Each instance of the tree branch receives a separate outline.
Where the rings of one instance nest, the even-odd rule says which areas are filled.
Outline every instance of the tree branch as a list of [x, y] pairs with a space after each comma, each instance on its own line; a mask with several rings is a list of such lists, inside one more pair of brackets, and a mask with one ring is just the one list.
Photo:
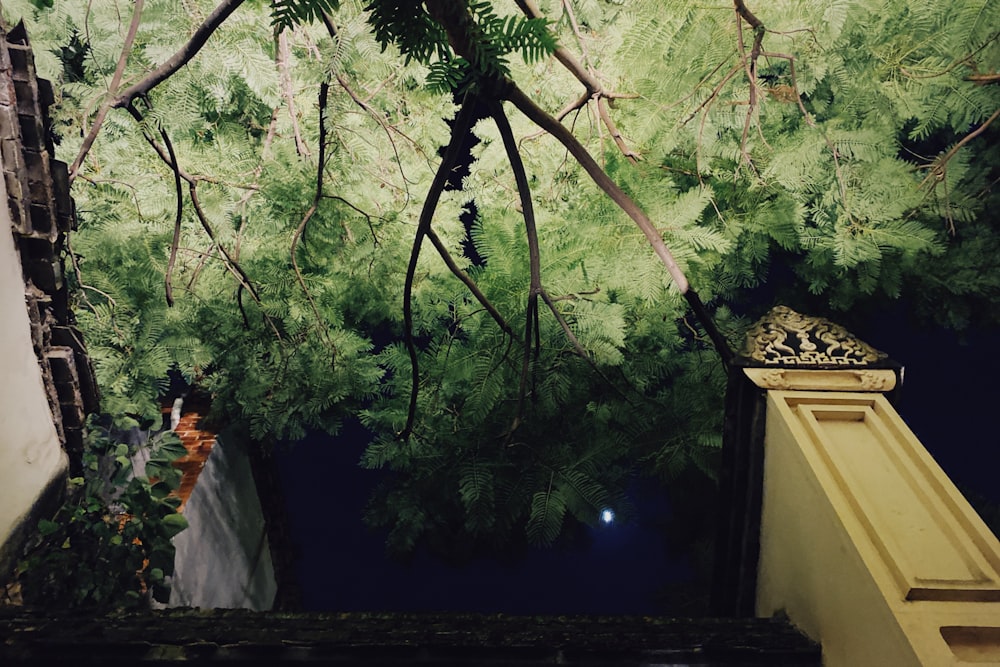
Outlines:
[[160, 132], [170, 159], [170, 165], [174, 174], [176, 198], [176, 211], [174, 227], [168, 262], [165, 273], [165, 295], [168, 306], [172, 307], [174, 303], [172, 288], [172, 275], [175, 263], [180, 239], [183, 208], [183, 192], [181, 186], [181, 177], [177, 159], [173, 147], [165, 130], [161, 128]]
[[[750, 126], [757, 107], [757, 62], [762, 49], [762, 42], [765, 32], [765, 28], [762, 22], [748, 10], [742, 0], [734, 0], [736, 12], [736, 22], [738, 49], [739, 54], [749, 85], [749, 98], [748, 107], [741, 136], [740, 153], [747, 166], [754, 170], [752, 160], [747, 149], [747, 144]], [[754, 39], [749, 56], [745, 50], [742, 23], [745, 19], [754, 29]]]
[[[642, 209], [613, 181], [569, 130], [537, 105], [511, 80], [485, 82], [484, 86], [500, 98], [508, 100], [531, 120], [554, 136], [580, 164], [597, 185], [636, 223], [665, 267], [681, 294], [694, 306], [701, 303], [697, 293], [692, 290], [685, 275], [664, 242], [662, 236]], [[474, 49], [466, 15], [457, 18], [449, 13], [441, 4], [444, 0], [425, 0], [425, 4], [432, 17], [444, 27], [449, 37], [449, 42], [459, 55], [470, 59]], [[695, 308], [695, 315], [702, 320], [707, 330], [716, 328], [705, 308]], [[723, 339], [719, 351], [726, 364], [732, 355]], [[537, 293], [533, 290], [529, 297], [529, 305], [533, 297], [537, 309]], [[519, 6], [526, 5], [531, 0], [517, 0]]]
[[640, 229], [665, 267], [682, 294], [688, 291], [689, 285], [686, 276], [677, 264], [658, 231], [645, 213], [601, 168], [587, 150], [566, 127], [538, 106], [512, 82], [508, 82], [504, 96], [508, 100], [531, 120], [558, 140], [580, 164], [592, 179], [635, 223]]
[[[558, 45], [552, 55], [586, 88], [586, 94], [576, 101], [569, 104], [557, 115], [560, 120], [575, 109], [582, 107], [591, 99], [597, 100], [600, 117], [623, 154], [633, 163], [641, 159], [640, 155], [627, 147], [621, 134], [611, 119], [605, 105], [601, 106], [604, 99], [632, 98], [637, 96], [619, 94], [606, 91], [591, 67], [581, 64], [566, 47]], [[545, 18], [533, 0], [515, 0], [516, 4], [528, 18], [534, 19]], [[586, 50], [572, 8], [568, 3], [564, 3], [574, 34], [577, 38], [586, 59]]]
[[919, 187], [922, 188], [931, 183], [930, 190], [934, 189], [938, 183], [944, 181], [948, 162], [955, 156], [960, 149], [985, 131], [1000, 115], [1000, 109], [997, 109], [994, 113], [977, 128], [966, 135], [946, 152], [944, 155], [934, 160], [930, 166], [930, 170], [926, 177], [922, 180]]
[[323, 196], [323, 178], [325, 166], [325, 154], [326, 132], [324, 117], [326, 109], [329, 84], [325, 82], [320, 85], [319, 96], [319, 140], [316, 182], [316, 189], [312, 203], [294, 233], [290, 249], [291, 262], [298, 282], [308, 301], [319, 326], [327, 343], [333, 349], [334, 359], [336, 355], [336, 349], [329, 337], [325, 323], [305, 282], [297, 261], [296, 252], [298, 241], [304, 233], [308, 223], [314, 215]]
[[286, 30], [281, 30], [276, 39], [276, 61], [279, 72], [279, 85], [288, 110], [292, 125], [297, 154], [301, 157], [308, 157], [310, 152], [302, 137], [299, 125], [294, 99], [294, 94], [289, 66], [290, 52]]
[[139, 25], [144, 4], [144, 0], [135, 0], [132, 17], [112, 79], [109, 85], [107, 97], [100, 106], [89, 131], [83, 142], [79, 151], [68, 171], [68, 176], [70, 184], [74, 181], [83, 162], [93, 145], [102, 126], [107, 113], [111, 106], [109, 98], [116, 94], [122, 79], [127, 62]]
[[[497, 101], [491, 101], [490, 110], [501, 136], [514, 176], [524, 221], [529, 253], [529, 287], [524, 342], [524, 350], [516, 411], [508, 432], [508, 437], [515, 431], [521, 420], [526, 393], [530, 364], [531, 340], [533, 325], [536, 337], [538, 333], [537, 299], [543, 291], [540, 269], [540, 251], [529, 184], [511, 128], [501, 103]], [[540, 347], [536, 344], [536, 355]]]
[[[189, 184], [189, 190], [196, 216], [204, 230], [225, 258], [225, 265], [241, 285], [246, 288], [258, 305], [262, 306], [261, 300], [249, 277], [242, 268], [231, 256], [225, 248], [218, 242], [202, 208], [197, 193], [197, 184], [199, 179], [190, 175], [181, 168], [177, 160], [171, 156], [170, 152], [161, 147], [147, 131], [143, 128], [143, 136], [147, 142], [174, 173]], [[129, 104], [126, 109], [141, 126], [144, 121], [143, 117], [133, 104]], [[262, 310], [263, 317], [274, 333], [277, 339], [281, 340], [282, 336], [271, 318]]]
[[537, 299], [541, 297], [556, 319], [577, 355], [587, 362], [591, 367], [609, 386], [613, 386], [610, 381], [602, 372], [577, 338], [545, 289], [541, 277], [540, 251], [529, 183], [512, 130], [501, 103], [495, 100], [491, 105], [491, 112], [499, 130], [517, 186], [529, 249], [529, 268], [530, 278], [527, 321], [524, 345], [525, 351], [522, 362], [522, 370], [516, 412], [507, 434], [508, 439], [519, 425], [523, 412], [523, 406], [526, 395], [529, 366], [529, 343], [533, 327], [536, 338], [535, 349], [536, 356], [540, 348]]
[[475, 282], [455, 261], [440, 238], [431, 226], [427, 228], [426, 235], [434, 246], [445, 263], [451, 271], [469, 290], [503, 331], [513, 337], [513, 330], [496, 308], [481, 290]]
[[[603, 86], [592, 73], [573, 56], [566, 47], [558, 45], [552, 55], [585, 86], [589, 97], [596, 93], [603, 94]], [[545, 18], [533, 0], [514, 0], [521, 10], [528, 18], [535, 19]]]
[[735, 8], [737, 12], [755, 31], [764, 29], [764, 24], [745, 6], [745, 0], [734, 0]]
[[198, 28], [186, 44], [172, 56], [143, 79], [125, 90], [110, 106], [116, 108], [126, 108], [138, 97], [146, 95], [155, 87], [161, 83], [192, 59], [204, 45], [217, 28], [242, 4], [244, 0], [223, 0]]
[[412, 293], [416, 270], [423, 238], [430, 227], [440, 197], [447, 183], [452, 169], [457, 161], [463, 140], [470, 129], [473, 121], [475, 102], [474, 98], [467, 96], [463, 102], [455, 119], [450, 140], [441, 163], [429, 188], [419, 219], [404, 283], [403, 307], [404, 323], [404, 342], [409, 354], [411, 365], [411, 390], [406, 423], [404, 427], [396, 437], [403, 442], [407, 441], [414, 428], [419, 390], [419, 361], [413, 333]]
[[976, 74], [968, 75], [966, 79], [978, 85], [985, 85], [989, 84], [1000, 83], [1000, 73], [990, 73], [988, 74]]

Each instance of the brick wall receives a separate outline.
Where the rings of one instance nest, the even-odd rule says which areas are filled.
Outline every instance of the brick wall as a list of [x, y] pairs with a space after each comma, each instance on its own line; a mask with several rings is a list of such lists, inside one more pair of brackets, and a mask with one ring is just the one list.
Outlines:
[[98, 409], [98, 393], [81, 334], [75, 326], [69, 305], [63, 257], [66, 235], [75, 226], [75, 209], [70, 195], [67, 165], [54, 158], [48, 109], [53, 102], [52, 88], [48, 81], [37, 79], [32, 53], [23, 24], [9, 30], [0, 24], [0, 154], [10, 216], [24, 280], [25, 304], [30, 318], [32, 343], [41, 370], [54, 423], [60, 439], [70, 456], [71, 470], [79, 469], [85, 415]]

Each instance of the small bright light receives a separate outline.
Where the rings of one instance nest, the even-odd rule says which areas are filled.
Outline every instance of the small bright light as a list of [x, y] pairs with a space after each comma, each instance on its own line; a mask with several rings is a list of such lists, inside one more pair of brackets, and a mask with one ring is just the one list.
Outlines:
[[606, 524], [611, 524], [614, 520], [615, 516], [614, 512], [610, 509], [604, 509], [601, 514], [601, 520]]

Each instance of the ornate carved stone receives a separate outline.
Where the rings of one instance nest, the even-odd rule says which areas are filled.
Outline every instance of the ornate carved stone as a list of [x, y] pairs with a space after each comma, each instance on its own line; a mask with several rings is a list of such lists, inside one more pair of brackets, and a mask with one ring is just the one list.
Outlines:
[[889, 369], [823, 369], [750, 367], [743, 369], [744, 374], [759, 387], [765, 389], [830, 391], [885, 392], [893, 390], [897, 385], [895, 373]]
[[843, 327], [824, 318], [803, 315], [785, 306], [775, 306], [748, 331], [742, 356], [757, 364], [786, 367], [832, 368], [849, 366], [858, 367], [869, 366], [886, 360], [888, 356], [855, 337]]

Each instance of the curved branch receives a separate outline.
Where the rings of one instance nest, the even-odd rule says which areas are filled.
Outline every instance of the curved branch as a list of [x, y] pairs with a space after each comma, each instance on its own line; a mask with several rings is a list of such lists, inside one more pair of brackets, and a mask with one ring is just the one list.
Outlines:
[[[603, 86], [591, 72], [571, 54], [566, 47], [558, 45], [552, 55], [586, 87], [589, 97], [595, 94], [603, 94]], [[545, 18], [533, 0], [515, 0], [516, 4], [527, 17], [533, 19]]]
[[[533, 327], [537, 342], [539, 334], [537, 304], [539, 295], [543, 293], [540, 269], [540, 251], [529, 184], [509, 122], [500, 102], [491, 101], [490, 110], [501, 136], [514, 176], [524, 221], [529, 253], [529, 288], [521, 374], [515, 415], [508, 433], [512, 434], [520, 422], [527, 390], [527, 383], [530, 365], [531, 336]], [[541, 345], [536, 342], [536, 355]]]
[[283, 28], [276, 37], [276, 62], [279, 74], [279, 84], [281, 93], [285, 100], [292, 126], [297, 155], [301, 157], [310, 157], [308, 147], [302, 137], [295, 106], [293, 86], [289, 65], [291, 55], [286, 32]]
[[[316, 189], [312, 203], [294, 233], [290, 250], [291, 261], [296, 278], [308, 301], [318, 324], [323, 328], [323, 334], [327, 342], [333, 349], [334, 357], [337, 349], [329, 338], [325, 325], [314, 300], [305, 282], [297, 261], [296, 250], [298, 242], [304, 233], [308, 223], [314, 215], [323, 196], [323, 175], [325, 167], [325, 150], [326, 136], [325, 117], [329, 84], [325, 82], [320, 85], [318, 102], [319, 106], [319, 136], [318, 159], [316, 181]], [[297, 141], [302, 139], [298, 136]]]
[[689, 284], [686, 277], [664, 242], [659, 232], [642, 209], [617, 185], [597, 163], [587, 150], [566, 127], [542, 109], [512, 82], [508, 82], [504, 97], [510, 101], [531, 120], [558, 140], [580, 164], [592, 179], [635, 223], [641, 230], [682, 294], [688, 292]]
[[180, 239], [183, 208], [183, 193], [181, 185], [181, 177], [177, 159], [173, 147], [165, 130], [161, 127], [160, 132], [170, 158], [170, 163], [174, 176], [176, 196], [176, 211], [174, 228], [167, 267], [165, 273], [165, 295], [168, 306], [172, 307], [174, 303], [172, 288], [172, 275], [175, 263]]
[[[577, 100], [568, 104], [557, 116], [560, 120], [574, 110], [582, 107], [591, 99], [595, 99], [598, 105], [599, 115], [621, 152], [633, 163], [641, 159], [640, 155], [627, 147], [623, 138], [608, 113], [604, 99], [633, 98], [637, 95], [618, 94], [606, 91], [590, 66], [586, 66], [577, 60], [566, 47], [558, 45], [552, 55], [586, 88], [586, 93]], [[545, 18], [533, 0], [515, 0], [516, 4], [529, 19]], [[572, 28], [586, 57], [586, 53], [575, 17], [570, 6], [565, 4]]]
[[[177, 160], [172, 156], [170, 151], [164, 150], [148, 132], [144, 127], [143, 136], [147, 142], [174, 173], [188, 183], [193, 208], [200, 223], [206, 233], [223, 255], [227, 269], [234, 275], [241, 286], [246, 288], [258, 306], [262, 306], [262, 302], [248, 275], [221, 244], [217, 240], [197, 196], [197, 184], [199, 179], [190, 175], [181, 168]], [[141, 126], [144, 121], [142, 114], [136, 109], [134, 104], [130, 104], [125, 108]], [[271, 318], [262, 310], [263, 317], [274, 333], [277, 339], [281, 340], [282, 336]]]
[[280, 332], [272, 319], [263, 309], [263, 305], [258, 292], [241, 266], [232, 257], [222, 244], [218, 242], [205, 213], [201, 206], [197, 193], [197, 181], [192, 179], [189, 183], [189, 190], [196, 215], [203, 229], [223, 256], [225, 265], [237, 280], [241, 287], [245, 287], [261, 310], [263, 317], [278, 340], [283, 338]]
[[[143, 8], [144, 0], [135, 0], [132, 18], [119, 58], [108, 89], [108, 97], [115, 95], [121, 82], [127, 62], [139, 25]], [[106, 99], [100, 106], [89, 131], [82, 144], [77, 156], [68, 171], [68, 177], [70, 184], [74, 181], [83, 162], [92, 147], [101, 128], [108, 111], [112, 107]]]
[[578, 356], [585, 360], [598, 375], [607, 383], [612, 386], [608, 379], [601, 371], [572, 331], [562, 314], [557, 309], [553, 300], [544, 288], [541, 277], [540, 251], [529, 183], [512, 130], [501, 103], [494, 101], [491, 105], [491, 111], [501, 136], [516, 183], [524, 219], [529, 248], [529, 259], [530, 281], [528, 313], [529, 311], [528, 330], [525, 337], [525, 353], [522, 368], [522, 375], [515, 419], [509, 433], [513, 432], [520, 420], [525, 396], [528, 368], [528, 356], [531, 320], [533, 316], [536, 341], [535, 346], [536, 354], [540, 347], [537, 306], [537, 298], [541, 297], [552, 313]]
[[125, 90], [110, 106], [117, 108], [125, 108], [132, 103], [135, 98], [146, 95], [155, 87], [171, 76], [194, 57], [220, 25], [242, 4], [244, 0], [223, 0], [195, 32], [189, 40], [171, 57], [143, 79]]
[[413, 332], [412, 293], [417, 264], [423, 239], [430, 227], [438, 202], [459, 155], [464, 138], [471, 127], [474, 115], [475, 99], [468, 95], [463, 102], [455, 119], [450, 141], [429, 189], [419, 219], [405, 278], [403, 301], [404, 329], [404, 342], [408, 351], [411, 363], [411, 390], [406, 423], [402, 431], [397, 435], [398, 439], [405, 442], [412, 432], [415, 420], [419, 387], [419, 362]]
[[922, 188], [930, 182], [932, 190], [935, 187], [937, 182], [943, 180], [947, 164], [962, 147], [981, 134], [1000, 116], [1000, 109], [997, 109], [989, 118], [980, 124], [978, 128], [970, 132], [947, 151], [944, 155], [937, 159], [932, 163], [930, 172], [921, 182], [919, 187]]
[[[597, 185], [636, 223], [665, 267], [680, 292], [695, 309], [695, 313], [708, 329], [715, 329], [714, 323], [703, 308], [696, 292], [691, 289], [686, 277], [663, 240], [662, 236], [645, 213], [610, 177], [597, 163], [586, 149], [567, 128], [537, 105], [512, 81], [506, 79], [500, 81], [482, 82], [500, 99], [508, 99], [531, 120], [555, 137], [580, 164]], [[469, 58], [474, 51], [473, 37], [470, 33], [468, 23], [470, 18], [467, 14], [458, 16], [448, 12], [442, 4], [445, 0], [425, 0], [425, 5], [433, 18], [441, 23], [448, 35], [450, 43], [459, 55]], [[732, 355], [724, 340], [719, 336], [719, 352], [726, 364]], [[533, 290], [528, 299], [537, 307], [537, 293]], [[529, 0], [517, 0], [520, 7], [528, 6]], [[747, 11], [751, 24], [757, 19]], [[735, 0], [739, 7], [743, 0]]]
[[475, 282], [455, 261], [438, 235], [432, 228], [428, 227], [426, 235], [450, 270], [469, 290], [503, 331], [513, 337], [513, 330], [496, 308]]

